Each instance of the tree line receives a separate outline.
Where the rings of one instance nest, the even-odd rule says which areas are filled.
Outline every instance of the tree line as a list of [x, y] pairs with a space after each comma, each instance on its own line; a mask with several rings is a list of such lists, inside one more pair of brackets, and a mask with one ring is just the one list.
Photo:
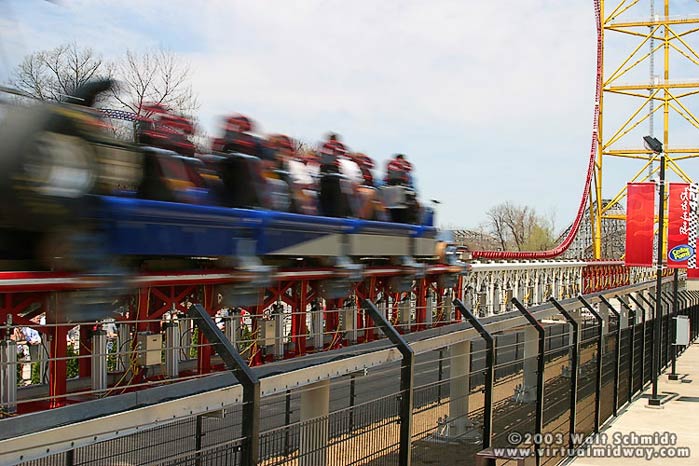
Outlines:
[[473, 250], [533, 251], [547, 250], [555, 246], [557, 237], [555, 229], [555, 222], [552, 215], [546, 216], [539, 213], [532, 207], [516, 205], [508, 201], [491, 207], [486, 213], [487, 220], [473, 229], [466, 229], [452, 228], [458, 241]]
[[198, 108], [197, 98], [193, 91], [190, 78], [191, 72], [189, 64], [171, 52], [164, 49], [152, 49], [141, 52], [126, 50], [123, 55], [115, 59], [106, 59], [92, 48], [79, 46], [75, 43], [67, 43], [51, 49], [36, 51], [25, 56], [21, 63], [13, 71], [9, 84], [28, 97], [42, 101], [69, 101], [77, 88], [91, 80], [101, 78], [114, 79], [117, 85], [110, 94], [103, 96], [100, 105], [144, 116], [143, 103], [158, 103], [178, 113], [192, 117]]

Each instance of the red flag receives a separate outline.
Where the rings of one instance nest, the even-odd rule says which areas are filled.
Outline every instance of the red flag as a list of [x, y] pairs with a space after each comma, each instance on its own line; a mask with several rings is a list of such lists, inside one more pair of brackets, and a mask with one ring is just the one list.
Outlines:
[[668, 200], [668, 231], [667, 254], [667, 265], [671, 268], [686, 268], [688, 259], [694, 254], [696, 245], [690, 245], [688, 242], [688, 235], [690, 220], [689, 184], [685, 183], [669, 183]]
[[655, 208], [655, 183], [627, 183], [626, 239], [625, 266], [653, 266], [653, 259], [654, 222]]

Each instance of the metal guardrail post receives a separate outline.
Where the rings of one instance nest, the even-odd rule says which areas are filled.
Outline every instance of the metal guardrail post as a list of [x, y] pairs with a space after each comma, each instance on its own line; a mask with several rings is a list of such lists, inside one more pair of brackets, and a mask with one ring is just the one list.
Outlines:
[[685, 301], [685, 308], [686, 312], [690, 319], [690, 340], [692, 343], [695, 339], [697, 334], [696, 332], [697, 330], [695, 324], [695, 315], [693, 305], [693, 297], [690, 291], [684, 289], [683, 294]]
[[607, 307], [610, 312], [613, 313], [617, 321], [617, 326], [615, 346], [615, 365], [614, 380], [613, 403], [613, 416], [617, 417], [618, 413], [619, 387], [620, 367], [621, 347], [620, 343], [621, 333], [621, 315], [603, 295], [599, 295], [600, 299]]
[[465, 306], [461, 300], [456, 299], [452, 302], [465, 319], [473, 326], [483, 339], [486, 345], [485, 354], [484, 383], [484, 406], [483, 429], [483, 449], [492, 447], [493, 413], [493, 391], [494, 375], [495, 353], [495, 339], [482, 324], [469, 308]]
[[649, 306], [653, 313], [653, 322], [651, 344], [651, 368], [650, 381], [653, 385], [653, 393], [655, 396], [653, 403], [659, 404], [659, 399], [657, 399], [657, 377], [659, 373], [659, 351], [657, 345], [659, 341], [658, 331], [662, 329], [662, 324], [659, 311], [656, 311], [658, 307], [655, 302], [652, 302], [644, 296], [640, 294], [640, 298]]
[[599, 326], [598, 333], [597, 351], [596, 360], [597, 364], [595, 398], [595, 421], [594, 432], [598, 433], [601, 424], [600, 420], [601, 412], [602, 364], [603, 332], [602, 326], [603, 324], [603, 318], [583, 296], [578, 296], [578, 298], [589, 312], [594, 316], [597, 321]]
[[571, 382], [569, 402], [570, 415], [569, 418], [569, 448], [572, 452], [576, 447], [574, 441], [576, 433], [577, 409], [578, 376], [579, 368], [579, 345], [580, 341], [579, 328], [579, 323], [566, 309], [557, 302], [552, 296], [549, 300], [565, 318], [571, 326], [573, 332], [571, 346]]
[[646, 359], [646, 312], [644, 305], [632, 295], [629, 295], [629, 297], [637, 306], [641, 313], [641, 379], [641, 383], [640, 390], [642, 391], [645, 385], [646, 381], [645, 375]]
[[188, 310], [188, 315], [212, 345], [217, 353], [222, 359], [227, 369], [231, 371], [243, 387], [242, 433], [245, 438], [245, 448], [243, 448], [242, 464], [246, 466], [256, 466], [259, 458], [260, 403], [260, 385], [259, 380], [231, 343], [225, 336], [201, 304], [194, 304]]
[[693, 299], [689, 291], [683, 289], [681, 293], [683, 304], [684, 313], [689, 317], [690, 321], [690, 342], [693, 341], [696, 335], [696, 330], [694, 323], [694, 312], [692, 306], [692, 301]]
[[[687, 316], [689, 320], [689, 313], [687, 312], [687, 308], [684, 294], [684, 290], [677, 290], [677, 315]], [[677, 350], [677, 355], [682, 354], [687, 347], [683, 346], [682, 348]], [[691, 340], [691, 332], [690, 334], [690, 342]], [[689, 330], [691, 331], [691, 325]]]
[[[690, 322], [690, 346], [692, 342], [695, 330], [694, 326], [691, 324], [692, 320], [692, 312], [690, 308], [690, 303], [691, 301], [686, 290], [681, 290], [679, 294], [681, 302], [680, 306], [682, 310], [683, 315], [687, 316]], [[689, 345], [682, 348], [682, 353], [688, 349]]]
[[674, 310], [673, 305], [673, 297], [665, 292], [663, 292], [660, 299], [666, 304], [667, 310], [666, 314], [667, 318], [667, 338], [662, 339], [660, 343], [666, 343], [661, 348], [661, 354], [664, 355], [664, 362], [663, 369], [670, 365], [671, 359], [670, 349], [672, 346], [672, 335], [673, 333], [672, 326]]
[[545, 359], [544, 361], [545, 351], [545, 330], [543, 326], [533, 315], [517, 298], [513, 298], [512, 302], [517, 309], [526, 319], [538, 333], [537, 379], [536, 400], [535, 427], [535, 440], [539, 440], [539, 442], [535, 441], [536, 459], [537, 466], [541, 463], [539, 450], [541, 442], [540, 442], [543, 430], [543, 410], [544, 398], [543, 398]]
[[414, 352], [410, 346], [379, 310], [374, 303], [367, 299], [363, 300], [363, 307], [370, 315], [374, 322], [392, 343], [398, 348], [402, 355], [400, 385], [401, 395], [400, 418], [400, 439], [399, 462], [399, 466], [410, 466], [412, 458], [412, 422], [414, 366]]
[[634, 391], [633, 385], [634, 379], [635, 353], [635, 329], [636, 321], [635, 323], [636, 313], [621, 297], [617, 296], [616, 298], [629, 314], [627, 321], [631, 324], [629, 325], [630, 331], [629, 356], [628, 394], [628, 403], [630, 404], [632, 400]]
[[695, 341], [699, 335], [699, 329], [697, 323], [697, 310], [696, 306], [697, 300], [697, 296], [696, 292], [688, 292], [690, 297], [690, 306], [691, 312], [690, 323], [690, 327], [694, 328], [694, 332], [693, 334], [692, 341]]
[[670, 353], [667, 358], [672, 371], [668, 375], [668, 380], [673, 380], [675, 381], [679, 379], [676, 369], [677, 346], [675, 343], [677, 338], [676, 335], [676, 317], [679, 315], [677, 289], [677, 280], [675, 276], [673, 283], [673, 290], [672, 294], [664, 293], [664, 297], [668, 303], [670, 307], [669, 317], [668, 318], [669, 332], [667, 344], [667, 348]]
[[694, 298], [690, 292], [686, 290], [687, 306], [688, 314], [690, 317], [690, 328], [692, 332], [691, 336], [693, 342], [696, 339], [698, 330], [696, 326], [696, 317], [693, 304], [694, 304]]

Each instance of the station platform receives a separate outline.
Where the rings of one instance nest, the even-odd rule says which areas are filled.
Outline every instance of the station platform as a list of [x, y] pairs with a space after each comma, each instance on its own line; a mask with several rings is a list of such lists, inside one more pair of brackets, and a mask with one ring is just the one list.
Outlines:
[[[677, 371], [680, 381], [668, 381], [669, 368], [659, 377], [658, 392], [663, 398], [661, 408], [648, 408], [651, 386], [603, 429], [599, 439], [581, 455], [564, 463], [575, 466], [605, 466], [651, 464], [661, 464], [668, 466], [695, 465], [699, 463], [699, 344], [695, 343], [677, 358]], [[644, 438], [640, 436], [655, 436]]]

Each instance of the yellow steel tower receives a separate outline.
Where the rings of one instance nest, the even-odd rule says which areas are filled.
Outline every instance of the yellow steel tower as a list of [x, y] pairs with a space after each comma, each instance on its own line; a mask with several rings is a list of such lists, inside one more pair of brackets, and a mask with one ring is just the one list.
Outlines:
[[[662, 134], [654, 135], [662, 141], [666, 154], [665, 162], [668, 181], [692, 181], [687, 169], [698, 164], [690, 159], [699, 158], [699, 121], [691, 108], [699, 108], [699, 56], [695, 50], [699, 27], [699, 3], [677, 2], [678, 8], [671, 10], [669, 0], [617, 0], [613, 2], [600, 0], [603, 44], [602, 77], [603, 90], [599, 104], [599, 130], [596, 164], [590, 191], [590, 212], [594, 258], [602, 258], [602, 221], [624, 220], [618, 208], [626, 195], [625, 182], [638, 182], [651, 180], [659, 170], [659, 157], [643, 147], [641, 138], [654, 130], [653, 121], [661, 122]], [[615, 194], [603, 196], [603, 175], [605, 166], [607, 170], [606, 188], [610, 188]], [[669, 137], [673, 128], [673, 139]]]

